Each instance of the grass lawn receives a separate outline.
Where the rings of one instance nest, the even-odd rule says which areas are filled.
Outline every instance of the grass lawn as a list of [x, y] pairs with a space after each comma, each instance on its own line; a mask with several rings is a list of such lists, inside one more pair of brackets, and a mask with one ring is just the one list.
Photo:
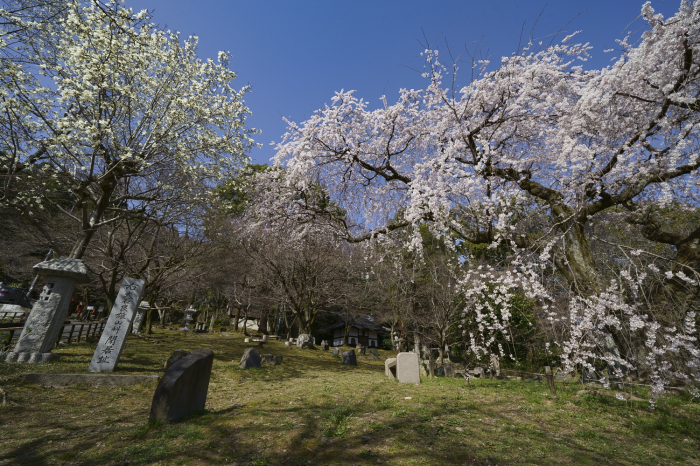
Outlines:
[[[47, 388], [20, 382], [22, 372], [86, 373], [96, 343], [65, 345], [55, 351], [63, 356], [57, 363], [29, 365], [0, 364], [0, 386], [7, 391], [8, 404], [0, 407], [0, 464], [65, 465], [211, 464], [266, 465], [482, 465], [531, 464], [700, 465], [700, 402], [685, 395], [665, 395], [652, 411], [648, 402], [627, 402], [578, 392], [584, 388], [579, 384], [557, 384], [559, 399], [551, 400], [546, 382], [476, 379], [467, 387], [463, 379], [424, 379], [419, 386], [395, 383], [384, 376], [383, 362], [358, 356], [358, 367], [343, 366], [329, 351], [296, 349], [273, 341], [261, 352], [284, 355], [283, 365], [244, 370], [237, 366], [246, 345], [242, 335], [184, 334], [160, 329], [147, 338], [129, 337], [116, 373], [162, 374], [164, 362], [173, 350], [213, 349], [215, 357], [205, 412], [172, 424], [147, 423], [155, 384], [118, 388], [97, 388], [86, 386]], [[645, 399], [645, 392], [638, 390], [634, 394]], [[394, 353], [379, 351], [384, 358]]]

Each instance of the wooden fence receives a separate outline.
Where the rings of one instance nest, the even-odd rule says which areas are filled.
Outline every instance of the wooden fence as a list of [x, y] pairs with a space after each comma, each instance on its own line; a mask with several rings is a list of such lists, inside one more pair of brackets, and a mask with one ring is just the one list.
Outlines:
[[[88, 337], [100, 336], [106, 324], [106, 321], [99, 321], [97, 322], [71, 322], [63, 324], [62, 329], [56, 342], [56, 347], [60, 342], [69, 343], [86, 341]], [[0, 347], [3, 351], [9, 349], [18, 339], [24, 326], [14, 326], [12, 327], [4, 327], [0, 328]]]

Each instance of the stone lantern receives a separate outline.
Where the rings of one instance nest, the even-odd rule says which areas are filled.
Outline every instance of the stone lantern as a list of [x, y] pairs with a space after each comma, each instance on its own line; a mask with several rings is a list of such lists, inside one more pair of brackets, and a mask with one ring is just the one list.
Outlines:
[[68, 313], [71, 298], [77, 284], [86, 284], [90, 282], [87, 269], [82, 260], [61, 258], [47, 261], [38, 264], [33, 267], [34, 272], [44, 277], [45, 284], [38, 301], [34, 305], [30, 313], [17, 343], [11, 352], [7, 354], [6, 362], [44, 362], [58, 359], [60, 355], [52, 354], [51, 352], [58, 338]]
[[184, 311], [185, 313], [184, 320], [183, 318], [184, 326], [182, 329], [186, 330], [190, 330], [189, 325], [193, 320], [193, 316], [197, 311], [194, 309], [190, 307]]

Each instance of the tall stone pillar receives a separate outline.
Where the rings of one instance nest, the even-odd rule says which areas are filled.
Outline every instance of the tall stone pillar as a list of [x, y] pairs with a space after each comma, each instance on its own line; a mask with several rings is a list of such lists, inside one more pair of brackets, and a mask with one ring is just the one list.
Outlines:
[[39, 299], [34, 305], [27, 319], [19, 339], [13, 350], [6, 356], [6, 362], [44, 362], [58, 359], [59, 355], [51, 353], [68, 313], [70, 303], [76, 284], [85, 284], [90, 282], [87, 269], [80, 259], [53, 259], [38, 264], [33, 267], [34, 272], [44, 277], [45, 284]]

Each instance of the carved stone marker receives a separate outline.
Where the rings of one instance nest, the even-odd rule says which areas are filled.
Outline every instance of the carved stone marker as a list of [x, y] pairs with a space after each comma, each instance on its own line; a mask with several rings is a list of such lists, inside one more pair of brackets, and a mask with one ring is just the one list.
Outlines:
[[140, 328], [145, 316], [147, 311], [150, 310], [150, 304], [146, 301], [141, 301], [136, 311], [132, 326], [132, 334], [140, 334]]
[[133, 321], [137, 304], [139, 303], [145, 280], [124, 277], [118, 294], [88, 369], [91, 372], [112, 372], [116, 368], [129, 330]]
[[43, 276], [45, 280], [45, 284], [39, 299], [35, 304], [26, 321], [19, 339], [12, 352], [7, 355], [6, 362], [42, 362], [58, 359], [59, 355], [51, 353], [67, 316], [69, 304], [76, 284], [82, 284], [89, 283], [88, 271], [82, 261], [77, 259], [53, 259], [38, 264], [33, 267], [34, 272]]
[[211, 373], [214, 353], [207, 349], [200, 349], [182, 358], [172, 365], [165, 373], [155, 390], [150, 413], [150, 419], [156, 420], [173, 421], [185, 416], [195, 411], [204, 409], [206, 400]]
[[332, 356], [334, 357], [338, 357], [339, 355], [339, 349], [338, 347], [334, 347], [332, 351]]
[[344, 351], [342, 354], [342, 364], [351, 365], [352, 365], [356, 366], [357, 364], [356, 354], [354, 350], [349, 350], [351, 351]]
[[420, 384], [420, 372], [418, 354], [411, 352], [402, 352], [397, 354], [396, 369], [397, 378], [400, 383], [409, 383]]

